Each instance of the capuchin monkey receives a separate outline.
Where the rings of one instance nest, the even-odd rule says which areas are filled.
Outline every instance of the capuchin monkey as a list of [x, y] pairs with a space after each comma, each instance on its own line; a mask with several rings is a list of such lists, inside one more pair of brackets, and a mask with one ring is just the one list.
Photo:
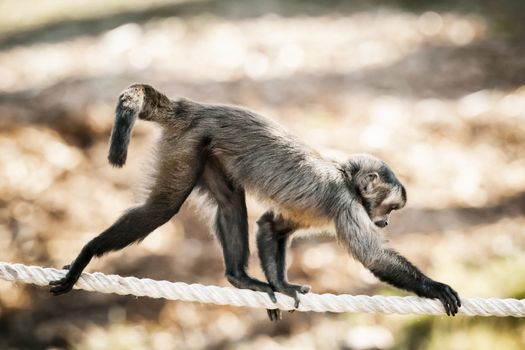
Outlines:
[[[368, 155], [354, 155], [341, 162], [325, 158], [277, 124], [248, 110], [237, 107], [199, 103], [186, 99], [171, 100], [149, 85], [135, 84], [123, 91], [118, 100], [115, 120], [111, 135], [108, 159], [113, 166], [122, 167], [125, 163], [133, 125], [137, 118], [156, 122], [162, 126], [162, 135], [158, 144], [156, 172], [149, 195], [145, 202], [128, 210], [110, 227], [85, 245], [76, 259], [67, 267], [69, 271], [63, 279], [50, 282], [51, 294], [58, 295], [69, 292], [91, 259], [140, 241], [175, 215], [193, 190], [209, 198], [215, 209], [215, 230], [223, 250], [226, 279], [236, 287], [265, 292], [276, 302], [275, 291], [295, 298], [295, 307], [299, 306], [299, 295], [309, 292], [310, 287], [288, 283], [285, 258], [288, 240], [296, 230], [327, 225], [334, 227], [337, 239], [347, 250], [379, 279], [401, 289], [413, 292], [419, 296], [440, 300], [447, 315], [455, 315], [461, 305], [458, 295], [450, 286], [430, 279], [405, 258], [388, 246], [382, 237], [380, 229], [388, 225], [390, 212], [405, 207], [406, 191], [391, 169], [382, 161]], [[260, 260], [267, 282], [260, 281], [246, 274], [249, 252], [247, 210], [245, 202], [245, 191], [255, 194], [269, 204], [269, 209], [258, 221], [257, 243]], [[267, 310], [272, 321], [280, 318], [280, 310]]]

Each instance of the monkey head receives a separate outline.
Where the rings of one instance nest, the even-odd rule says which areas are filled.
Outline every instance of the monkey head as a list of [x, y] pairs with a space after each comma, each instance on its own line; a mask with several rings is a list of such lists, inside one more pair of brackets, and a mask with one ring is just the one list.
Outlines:
[[391, 211], [400, 209], [405, 206], [407, 198], [406, 191], [404, 187], [386, 163], [370, 155], [359, 155], [350, 160], [350, 167], [345, 167], [351, 171], [351, 180], [354, 185], [355, 190], [361, 199], [362, 203], [368, 214], [372, 222], [378, 227], [383, 228], [389, 224], [389, 216]]

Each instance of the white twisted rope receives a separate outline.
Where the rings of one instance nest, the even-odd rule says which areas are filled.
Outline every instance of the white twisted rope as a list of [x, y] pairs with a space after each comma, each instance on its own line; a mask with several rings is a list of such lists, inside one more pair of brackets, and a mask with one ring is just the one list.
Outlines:
[[[273, 303], [266, 293], [226, 287], [206, 286], [198, 284], [188, 284], [180, 282], [158, 281], [133, 277], [123, 277], [116, 275], [107, 275], [100, 273], [83, 273], [74, 288], [105, 293], [111, 293], [177, 300], [250, 307], [289, 310], [295, 309], [293, 299], [277, 292], [277, 303]], [[300, 295], [300, 305], [297, 311], [334, 312], [351, 312], [413, 314], [425, 314], [440, 315], [445, 313], [440, 301], [410, 296], [406, 297], [364, 296], [321, 294], [310, 294]], [[463, 298], [459, 314], [473, 316], [504, 316], [525, 317], [525, 300], [488, 298]], [[59, 279], [65, 275], [66, 271], [57, 269], [0, 262], [0, 278], [8, 281], [28, 283], [45, 286], [51, 281]]]

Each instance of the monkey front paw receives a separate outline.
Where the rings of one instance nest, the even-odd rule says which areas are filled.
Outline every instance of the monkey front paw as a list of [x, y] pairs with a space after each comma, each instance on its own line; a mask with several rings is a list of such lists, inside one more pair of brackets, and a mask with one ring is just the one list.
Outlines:
[[428, 295], [424, 295], [431, 298], [439, 299], [443, 305], [445, 311], [448, 316], [455, 316], [457, 313], [460, 306], [461, 308], [461, 302], [457, 292], [447, 285], [439, 282], [433, 282], [428, 288]]
[[309, 292], [311, 288], [311, 287], [306, 285], [302, 285], [290, 284], [286, 282], [283, 283], [278, 285], [273, 285], [273, 289], [277, 292], [284, 294], [293, 298], [295, 302], [294, 307], [298, 309], [300, 301], [299, 298], [299, 294], [305, 294]]

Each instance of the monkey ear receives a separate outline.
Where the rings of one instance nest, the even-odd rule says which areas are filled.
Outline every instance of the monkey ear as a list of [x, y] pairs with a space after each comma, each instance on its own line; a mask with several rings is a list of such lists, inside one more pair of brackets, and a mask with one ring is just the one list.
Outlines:
[[367, 192], [369, 192], [373, 191], [376, 185], [378, 184], [379, 180], [379, 176], [377, 172], [372, 172], [365, 175], [363, 181], [362, 185], [362, 189]]

